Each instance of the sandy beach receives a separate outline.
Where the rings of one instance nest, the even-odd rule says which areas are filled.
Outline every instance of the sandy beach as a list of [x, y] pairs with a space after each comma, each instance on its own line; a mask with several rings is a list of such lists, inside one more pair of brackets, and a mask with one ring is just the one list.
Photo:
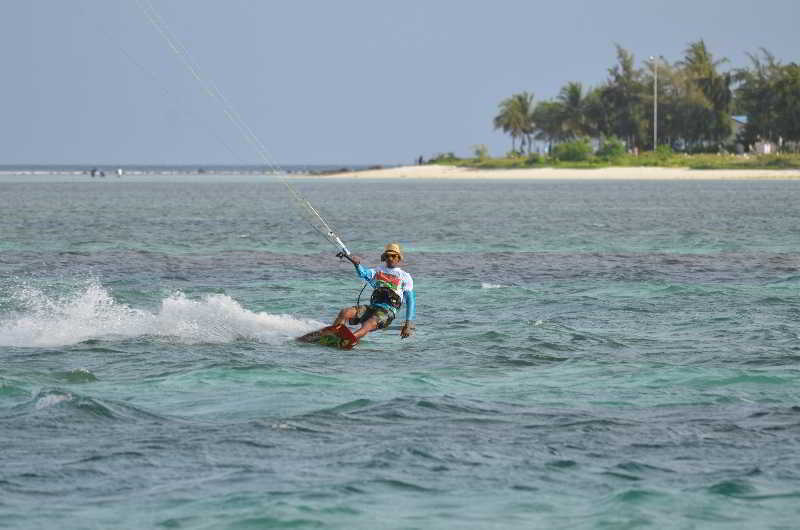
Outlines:
[[683, 168], [637, 167], [619, 167], [591, 169], [537, 168], [511, 169], [475, 169], [449, 166], [429, 165], [421, 165], [338, 173], [321, 178], [356, 178], [371, 179], [394, 178], [445, 179], [563, 179], [586, 180], [722, 180], [745, 179], [800, 179], [800, 170], [699, 170]]

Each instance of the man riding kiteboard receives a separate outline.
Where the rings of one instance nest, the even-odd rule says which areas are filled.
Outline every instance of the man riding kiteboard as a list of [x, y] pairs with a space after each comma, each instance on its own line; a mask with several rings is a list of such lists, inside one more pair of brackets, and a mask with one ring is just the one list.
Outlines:
[[399, 267], [403, 259], [402, 249], [398, 243], [389, 243], [380, 258], [386, 265], [380, 265], [374, 269], [363, 267], [358, 257], [339, 254], [354, 265], [359, 276], [374, 288], [369, 306], [361, 305], [342, 309], [334, 322], [334, 326], [347, 322], [351, 325], [362, 325], [353, 334], [359, 339], [371, 331], [388, 327], [395, 317], [398, 310], [405, 304], [405, 323], [401, 331], [401, 338], [410, 337], [414, 329], [416, 301], [413, 286], [413, 280], [410, 274]]
[[[413, 287], [413, 280], [410, 274], [399, 267], [404, 257], [400, 245], [396, 243], [388, 243], [380, 259], [386, 263], [373, 269], [362, 266], [360, 258], [341, 252], [337, 256], [348, 260], [354, 265], [359, 276], [374, 288], [369, 305], [358, 305], [345, 308], [340, 311], [332, 326], [313, 332], [297, 339], [304, 342], [317, 342], [321, 336], [338, 337], [338, 347], [349, 349], [361, 338], [371, 331], [388, 327], [395, 317], [398, 310], [405, 304], [405, 322], [401, 332], [401, 337], [406, 338], [412, 335], [414, 328], [416, 302]], [[351, 332], [345, 325], [360, 326], [358, 330]]]

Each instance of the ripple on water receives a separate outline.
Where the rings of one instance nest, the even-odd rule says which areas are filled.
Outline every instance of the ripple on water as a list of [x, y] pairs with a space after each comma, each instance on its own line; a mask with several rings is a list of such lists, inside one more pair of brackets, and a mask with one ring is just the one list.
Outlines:
[[17, 381], [5, 378], [0, 378], [0, 398], [6, 397], [15, 398], [24, 396], [26, 397], [30, 396], [30, 391], [26, 388], [26, 384], [20, 381]]
[[77, 383], [75, 384], [97, 382], [98, 380], [96, 376], [89, 370], [84, 368], [80, 368], [72, 370], [59, 372], [54, 373], [55, 378], [68, 383]]
[[99, 399], [83, 394], [56, 388], [41, 389], [30, 401], [16, 405], [12, 410], [15, 417], [32, 417], [39, 416], [44, 420], [63, 424], [70, 423], [78, 424], [93, 420], [123, 422], [154, 421], [169, 421], [166, 417], [148, 411], [130, 404]]
[[708, 492], [715, 495], [719, 495], [729, 497], [739, 497], [748, 496], [755, 493], [757, 490], [755, 486], [749, 481], [744, 479], [733, 479], [731, 480], [723, 480], [712, 485], [707, 488]]

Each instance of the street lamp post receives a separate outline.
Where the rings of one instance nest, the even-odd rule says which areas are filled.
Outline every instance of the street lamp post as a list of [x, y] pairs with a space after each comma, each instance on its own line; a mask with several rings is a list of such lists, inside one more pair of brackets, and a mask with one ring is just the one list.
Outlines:
[[653, 96], [654, 94], [653, 113], [653, 150], [655, 153], [657, 146], [657, 97], [658, 75], [658, 67], [657, 58], [653, 56], [649, 57], [653, 63], [654, 71]]

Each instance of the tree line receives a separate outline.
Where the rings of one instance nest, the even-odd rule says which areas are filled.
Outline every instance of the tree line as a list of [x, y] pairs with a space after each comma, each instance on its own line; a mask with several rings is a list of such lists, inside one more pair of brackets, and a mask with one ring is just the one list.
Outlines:
[[[503, 100], [493, 121], [494, 127], [510, 135], [514, 153], [531, 152], [534, 140], [545, 142], [551, 146], [583, 137], [619, 138], [630, 148], [653, 149], [653, 98], [657, 98], [657, 119], [658, 143], [691, 152], [712, 152], [726, 147], [733, 134], [732, 115], [743, 115], [748, 119], [736, 141], [747, 147], [760, 140], [779, 144], [800, 142], [800, 65], [793, 63], [783, 64], [764, 48], [758, 54], [748, 54], [751, 63], [749, 67], [720, 71], [727, 58], [715, 59], [703, 40], [690, 43], [681, 59], [671, 64], [662, 57], [649, 59], [641, 69], [636, 67], [634, 54], [616, 44], [616, 64], [608, 69], [608, 79], [599, 86], [586, 89], [581, 82], [568, 82], [554, 99], [534, 102], [534, 95], [526, 90]], [[652, 89], [657, 78], [656, 93]]]

